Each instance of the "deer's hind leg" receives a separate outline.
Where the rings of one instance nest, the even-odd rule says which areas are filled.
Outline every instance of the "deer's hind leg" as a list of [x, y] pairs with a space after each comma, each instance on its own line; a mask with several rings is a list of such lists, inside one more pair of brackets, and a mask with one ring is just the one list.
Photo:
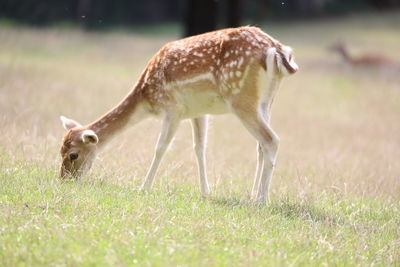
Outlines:
[[268, 194], [269, 186], [276, 159], [279, 141], [278, 137], [269, 125], [266, 117], [262, 110], [261, 105], [254, 101], [252, 105], [249, 101], [242, 102], [238, 101], [232, 104], [232, 110], [251, 134], [256, 138], [260, 147], [259, 157], [258, 155], [259, 162], [258, 171], [261, 175], [256, 176], [253, 187], [256, 193], [255, 197], [258, 202], [265, 203], [268, 201]]
[[[260, 142], [257, 142], [257, 149], [256, 147], [257, 155], [257, 164], [255, 177], [252, 189], [251, 196], [252, 199], [256, 199], [259, 190], [261, 177], [263, 169], [263, 159], [264, 161], [263, 151]], [[261, 114], [264, 114], [265, 119], [269, 126], [270, 118], [270, 105], [265, 102], [262, 102], [259, 106], [261, 110]]]
[[261, 177], [263, 169], [263, 159], [264, 159], [261, 145], [258, 141], [256, 150], [257, 152], [257, 163], [255, 176], [254, 180], [251, 194], [251, 198], [255, 200], [257, 198], [257, 194], [258, 194]]

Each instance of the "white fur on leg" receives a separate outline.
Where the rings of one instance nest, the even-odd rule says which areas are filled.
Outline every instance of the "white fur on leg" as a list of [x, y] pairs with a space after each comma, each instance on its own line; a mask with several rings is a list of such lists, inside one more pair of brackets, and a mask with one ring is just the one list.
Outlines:
[[258, 142], [257, 147], [257, 164], [255, 177], [252, 189], [251, 197], [255, 200], [257, 198], [260, 182], [261, 177], [263, 169], [263, 154], [262, 149], [260, 144]]
[[276, 160], [278, 146], [279, 144], [279, 137], [274, 133], [272, 129], [268, 127], [269, 130], [272, 137], [272, 142], [265, 142], [262, 144], [263, 156], [264, 156], [263, 161], [263, 169], [258, 190], [257, 201], [263, 204], [269, 202], [269, 188], [274, 168]]
[[207, 136], [207, 128], [208, 116], [201, 116], [203, 117], [196, 118], [192, 120], [193, 134], [194, 149], [195, 149], [197, 159], [200, 183], [201, 194], [204, 196], [208, 195], [210, 192], [207, 176], [206, 160], [205, 152], [206, 154]]
[[146, 176], [145, 181], [141, 188], [143, 190], [151, 190], [154, 180], [156, 173], [164, 155], [174, 136], [178, 127], [180, 120], [170, 113], [164, 120], [161, 133], [156, 147], [156, 151], [152, 161], [151, 166]]

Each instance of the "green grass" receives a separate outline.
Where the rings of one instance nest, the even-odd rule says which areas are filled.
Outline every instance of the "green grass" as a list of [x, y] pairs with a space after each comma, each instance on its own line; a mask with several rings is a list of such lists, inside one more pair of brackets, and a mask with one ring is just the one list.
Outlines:
[[29, 265], [128, 265], [132, 264], [161, 266], [170, 265], [309, 265], [378, 265], [399, 265], [399, 219], [400, 205], [367, 198], [343, 198], [339, 195], [322, 193], [305, 198], [297, 198], [287, 195], [276, 196], [269, 206], [257, 206], [238, 195], [223, 197], [214, 196], [204, 199], [190, 186], [184, 184], [168, 188], [157, 189], [150, 193], [139, 192], [132, 186], [113, 185], [103, 180], [90, 180], [61, 183], [54, 179], [55, 173], [48, 169], [27, 163], [16, 163], [10, 168], [3, 169], [0, 187], [1, 219], [0, 262], [7, 266], [13, 266], [23, 263]]
[[64, 133], [58, 118], [62, 114], [84, 123], [92, 121], [118, 102], [129, 90], [149, 59], [164, 43], [177, 38], [177, 28], [151, 28], [151, 36], [144, 28], [128, 31], [85, 32], [72, 28], [29, 28], [0, 22], [0, 266], [92, 266], [97, 265], [136, 266], [322, 266], [400, 266], [400, 82], [399, 73], [370, 69], [356, 69], [340, 62], [326, 47], [339, 38], [347, 41], [353, 55], [374, 51], [387, 55], [400, 62], [398, 28], [399, 12], [350, 17], [313, 23], [279, 24], [264, 25], [264, 29], [283, 42], [292, 46], [301, 69], [297, 74], [284, 81], [274, 103], [272, 125], [281, 139], [277, 164], [271, 187], [271, 202], [265, 207], [250, 202], [249, 194], [255, 169], [255, 141], [233, 116], [218, 116], [211, 121], [207, 163], [212, 195], [206, 198], [200, 196], [189, 124], [183, 124], [157, 175], [154, 191], [147, 193], [137, 191], [149, 166], [160, 125], [156, 120], [149, 120], [120, 135], [100, 155], [91, 172], [81, 180], [61, 183], [58, 179], [60, 141]]

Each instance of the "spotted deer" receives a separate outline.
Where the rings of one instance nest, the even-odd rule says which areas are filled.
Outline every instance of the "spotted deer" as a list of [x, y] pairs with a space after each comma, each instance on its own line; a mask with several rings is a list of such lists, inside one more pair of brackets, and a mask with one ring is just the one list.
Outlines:
[[297, 71], [298, 67], [294, 60], [291, 48], [282, 44], [256, 27], [239, 27], [211, 32], [168, 43], [151, 59], [131, 92], [114, 108], [90, 124], [83, 126], [75, 121], [62, 116], [60, 117], [64, 127], [68, 131], [63, 139], [61, 150], [62, 161], [61, 178], [72, 176], [78, 177], [89, 169], [99, 149], [126, 126], [134, 124], [150, 116], [159, 116], [163, 118], [162, 128], [151, 165], [141, 189], [150, 190], [161, 161], [182, 119], [191, 119], [202, 196], [210, 193], [207, 175], [205, 154], [207, 139], [207, 123], [209, 114], [233, 113], [258, 142], [257, 170], [252, 192], [252, 198], [259, 202], [264, 203], [268, 201], [268, 189], [276, 159], [279, 139], [270, 126], [271, 105], [282, 78]]

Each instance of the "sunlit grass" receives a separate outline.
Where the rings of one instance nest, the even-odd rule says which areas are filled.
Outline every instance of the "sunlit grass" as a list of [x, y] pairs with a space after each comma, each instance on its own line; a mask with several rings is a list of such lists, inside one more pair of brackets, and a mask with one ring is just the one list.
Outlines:
[[367, 198], [344, 198], [339, 194], [321, 193], [305, 198], [282, 195], [275, 197], [268, 207], [257, 206], [237, 194], [226, 196], [213, 195], [203, 200], [191, 186], [177, 185], [171, 188], [163, 186], [150, 194], [138, 192], [134, 186], [123, 186], [102, 180], [60, 183], [54, 179], [55, 173], [40, 167], [23, 163], [15, 163], [14, 167], [5, 169], [2, 175], [0, 200], [2, 204], [0, 258], [2, 264], [13, 265], [19, 263], [56, 265], [61, 264], [133, 264], [172, 265], [181, 264], [200, 265], [261, 264], [265, 263], [306, 265], [311, 262], [316, 265], [326, 262], [340, 265], [370, 263], [385, 265], [398, 263], [398, 219], [399, 205]]
[[64, 133], [58, 115], [65, 115], [84, 123], [90, 122], [113, 106], [129, 91], [148, 60], [165, 42], [178, 38], [174, 29], [154, 36], [123, 31], [100, 33], [88, 33], [69, 28], [39, 29], [0, 25], [0, 263], [8, 267], [19, 264], [36, 265], [230, 265], [383, 265], [400, 265], [399, 201], [400, 191], [400, 83], [398, 70], [354, 69], [344, 64], [325, 48], [338, 39], [344, 39], [355, 54], [373, 50], [400, 61], [398, 46], [400, 38], [394, 25], [400, 14], [390, 13], [384, 16], [375, 15], [292, 25], [263, 25], [265, 30], [294, 48], [301, 70], [283, 83], [274, 103], [272, 125], [281, 138], [278, 162], [271, 187], [271, 203], [266, 207], [254, 205], [248, 198], [255, 169], [255, 141], [232, 115], [216, 117], [211, 121], [208, 159], [210, 182], [213, 192], [209, 198], [200, 198], [194, 154], [192, 149], [190, 124], [183, 124], [158, 173], [154, 191], [148, 194], [137, 191], [151, 159], [160, 124], [156, 119], [143, 122], [117, 137], [100, 156], [91, 173], [80, 181], [61, 183], [57, 179], [59, 164], [59, 144]]

